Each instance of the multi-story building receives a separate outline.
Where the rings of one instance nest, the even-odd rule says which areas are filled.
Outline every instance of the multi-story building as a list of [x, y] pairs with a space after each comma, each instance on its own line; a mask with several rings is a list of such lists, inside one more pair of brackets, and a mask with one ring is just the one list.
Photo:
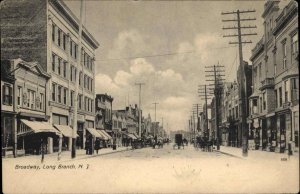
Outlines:
[[[95, 50], [100, 45], [84, 26], [83, 29], [81, 43], [79, 45], [79, 20], [65, 4], [62, 0], [38, 1], [40, 0], [28, 0], [20, 1], [14, 0], [12, 1], [4, 1], [1, 5], [1, 59], [18, 58], [20, 57], [27, 61], [37, 61], [45, 71], [51, 75], [49, 82], [49, 89], [46, 95], [50, 97], [50, 122], [53, 124], [73, 127], [74, 100], [78, 98], [77, 126], [78, 130], [77, 147], [84, 148], [86, 128], [94, 127], [95, 113], [94, 105], [95, 93], [95, 67], [94, 63], [95, 59]], [[79, 83], [78, 96], [74, 97], [76, 79]], [[80, 55], [81, 61], [78, 61]], [[82, 48], [78, 47], [82, 44]]]
[[95, 120], [97, 129], [103, 129], [110, 133], [112, 133], [112, 106], [113, 98], [110, 96], [106, 94], [97, 94], [96, 97], [96, 118]]
[[250, 99], [250, 125], [251, 129], [250, 137], [256, 140], [257, 148], [270, 151], [279, 151], [283, 152], [287, 149], [287, 145], [291, 140], [295, 148], [299, 148], [299, 136], [298, 115], [299, 93], [298, 54], [298, 14], [297, 10], [298, 6], [296, 2], [292, 1], [281, 11], [279, 7], [279, 1], [269, 1], [265, 3], [263, 15], [264, 21], [264, 35], [252, 51], [251, 60], [253, 64], [253, 90]]
[[[51, 143], [52, 137], [57, 143], [57, 148], [58, 150], [58, 145], [61, 140], [60, 136], [61, 132], [54, 128], [49, 121], [50, 115], [48, 102], [47, 91], [48, 89], [47, 84], [50, 78], [50, 74], [46, 73], [37, 62], [26, 62], [21, 59], [16, 59], [12, 60], [5, 60], [1, 61], [1, 65], [8, 67], [10, 74], [15, 80], [13, 88], [11, 92], [16, 95], [11, 96], [9, 101], [15, 113], [13, 118], [10, 119], [11, 124], [9, 125], [13, 126], [11, 135], [13, 135], [12, 140], [16, 155], [23, 154], [39, 154], [40, 150], [41, 142], [46, 145], [46, 152], [52, 152], [54, 146]], [[4, 125], [8, 124], [7, 119], [4, 119]], [[3, 133], [7, 134], [6, 129]]]
[[15, 126], [16, 115], [14, 103], [13, 98], [14, 100], [14, 84], [15, 80], [14, 76], [10, 73], [12, 70], [10, 61], [7, 62], [1, 61], [1, 137], [2, 153], [2, 157], [11, 156], [13, 155], [15, 151], [14, 147], [15, 147], [16, 140], [15, 135], [16, 137], [16, 124]]

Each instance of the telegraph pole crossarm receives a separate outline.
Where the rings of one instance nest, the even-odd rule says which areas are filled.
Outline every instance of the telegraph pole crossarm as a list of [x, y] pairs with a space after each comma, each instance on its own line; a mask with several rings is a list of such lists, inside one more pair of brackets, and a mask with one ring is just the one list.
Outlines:
[[239, 80], [239, 98], [241, 102], [241, 107], [240, 111], [241, 119], [241, 124], [242, 138], [243, 156], [247, 156], [248, 154], [248, 129], [246, 125], [246, 113], [247, 107], [246, 109], [247, 104], [246, 100], [247, 96], [247, 91], [245, 87], [244, 88], [245, 82], [245, 72], [243, 58], [242, 45], [252, 43], [252, 41], [244, 41], [243, 42], [242, 37], [248, 36], [257, 35], [256, 33], [241, 33], [242, 29], [247, 29], [256, 28], [256, 26], [243, 26], [242, 27], [241, 22], [257, 20], [254, 18], [240, 18], [240, 15], [242, 14], [249, 13], [253, 13], [257, 11], [253, 10], [244, 10], [246, 11], [236, 10], [238, 11], [228, 12], [222, 12], [221, 15], [233, 14], [236, 15], [236, 19], [230, 20], [222, 20], [222, 22], [236, 22], [238, 26], [228, 27], [223, 27], [223, 30], [237, 30], [237, 34], [229, 35], [225, 35], [222, 37], [238, 37], [238, 41], [236, 42], [231, 42], [230, 40], [229, 44], [238, 44], [239, 46], [239, 54], [240, 68], [239, 75], [240, 73]]

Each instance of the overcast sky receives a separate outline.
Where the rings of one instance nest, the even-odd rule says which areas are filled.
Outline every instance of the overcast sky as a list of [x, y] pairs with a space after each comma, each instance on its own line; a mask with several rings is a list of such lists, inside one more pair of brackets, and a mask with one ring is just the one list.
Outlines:
[[[221, 16], [221, 12], [232, 11], [238, 9], [242, 10], [255, 9], [257, 13], [251, 14], [245, 14], [245, 18], [256, 17], [257, 21], [245, 22], [245, 25], [256, 25], [257, 29], [248, 32], [258, 32], [257, 36], [250, 36], [243, 40], [251, 40], [255, 43], [243, 46], [244, 60], [249, 61], [251, 50], [262, 36], [263, 28], [263, 21], [261, 17], [265, 1], [84, 1], [83, 23], [101, 45], [96, 51], [96, 93], [108, 93], [114, 97], [113, 109], [123, 109], [128, 103], [128, 95], [130, 104], [138, 104], [138, 87], [133, 83], [138, 82], [146, 83], [142, 88], [142, 107], [144, 116], [150, 114], [154, 121], [154, 102], [158, 102], [157, 109], [157, 122], [164, 116], [164, 125], [166, 129], [168, 122], [168, 130], [187, 129], [189, 116], [191, 116], [192, 104], [204, 103], [197, 95], [198, 85], [205, 83], [204, 66], [214, 65], [218, 63], [225, 66], [226, 76], [226, 81], [234, 81], [236, 77], [237, 61], [238, 63], [237, 47], [228, 44], [229, 41], [236, 41], [236, 38], [223, 38], [223, 34], [235, 34], [235, 31], [223, 31], [222, 26], [231, 26], [235, 24], [230, 22], [222, 23], [222, 19], [233, 19], [234, 15]], [[79, 18], [79, 11], [80, 1], [65, 0], [65, 2]], [[285, 1], [280, 3], [281, 8], [289, 2]], [[174, 55], [168, 53], [179, 53]], [[164, 55], [154, 57], [156, 55]]]

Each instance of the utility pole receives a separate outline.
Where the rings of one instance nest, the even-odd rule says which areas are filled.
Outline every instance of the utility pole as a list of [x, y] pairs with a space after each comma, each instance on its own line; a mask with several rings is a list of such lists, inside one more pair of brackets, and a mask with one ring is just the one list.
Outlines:
[[204, 71], [209, 74], [205, 76], [208, 77], [214, 77], [214, 80], [205, 80], [207, 81], [211, 81], [215, 82], [212, 84], [214, 87], [214, 93], [215, 99], [214, 103], [215, 121], [216, 138], [217, 150], [220, 150], [220, 139], [219, 120], [219, 114], [220, 106], [219, 108], [220, 102], [220, 93], [222, 90], [222, 81], [226, 80], [221, 78], [221, 77], [226, 75], [222, 74], [221, 73], [221, 72], [225, 72], [225, 70], [219, 68], [224, 68], [224, 66], [220, 65], [214, 65], [212, 66], [206, 66], [204, 67], [210, 70]]
[[141, 103], [141, 93], [142, 85], [145, 85], [145, 83], [136, 83], [134, 84], [139, 86], [139, 112], [138, 110], [139, 114], [139, 135], [138, 133], [139, 137], [141, 137], [141, 119], [142, 115], [140, 114], [142, 114]]
[[242, 41], [242, 36], [246, 36], [257, 35], [257, 33], [242, 33], [242, 29], [252, 29], [257, 27], [255, 26], [243, 26], [241, 25], [241, 21], [253, 21], [257, 19], [255, 18], [240, 18], [241, 14], [253, 13], [257, 11], [253, 10], [247, 10], [243, 11], [237, 10], [238, 11], [228, 12], [222, 12], [221, 15], [236, 15], [237, 19], [223, 20], [221, 21], [224, 22], [237, 22], [237, 28], [236, 26], [230, 27], [223, 27], [223, 30], [237, 30], [237, 34], [229, 35], [225, 35], [222, 37], [238, 37], [238, 42], [229, 42], [229, 44], [238, 44], [239, 48], [239, 55], [240, 65], [239, 78], [238, 83], [239, 81], [239, 95], [241, 106], [240, 112], [241, 118], [241, 126], [242, 134], [243, 138], [242, 143], [243, 156], [245, 157], [248, 156], [248, 127], [246, 123], [247, 109], [247, 91], [245, 86], [246, 84], [245, 78], [246, 80], [245, 73], [242, 49], [242, 44], [245, 44], [252, 43], [252, 41]]
[[205, 133], [209, 139], [208, 124], [208, 106], [207, 102], [208, 98], [212, 97], [211, 96], [210, 92], [208, 95], [207, 86], [208, 85], [199, 85], [198, 94], [199, 92], [199, 97], [203, 97], [200, 99], [205, 100]]
[[[72, 139], [72, 145], [71, 158], [76, 158], [76, 137], [78, 128], [77, 121], [78, 103], [79, 98], [78, 100], [79, 80], [79, 68], [77, 68], [77, 71], [75, 71], [76, 75], [75, 76], [75, 81], [74, 102], [73, 122]], [[80, 18], [79, 23], [78, 42], [78, 46], [77, 63], [77, 67], [79, 67], [80, 67], [81, 63], [81, 50], [82, 45], [81, 41], [82, 37], [82, 26], [83, 8], [83, 0], [81, 0], [80, 7]]]

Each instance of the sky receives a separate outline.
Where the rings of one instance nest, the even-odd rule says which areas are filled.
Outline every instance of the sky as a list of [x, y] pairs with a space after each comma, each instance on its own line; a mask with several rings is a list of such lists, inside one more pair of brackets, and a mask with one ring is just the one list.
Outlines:
[[[236, 72], [239, 61], [238, 54], [238, 47], [229, 43], [229, 41], [237, 41], [237, 38], [223, 38], [223, 35], [236, 34], [235, 30], [222, 30], [222, 27], [237, 26], [232, 22], [222, 22], [222, 19], [235, 19], [235, 15], [221, 15], [221, 12], [255, 9], [255, 13], [243, 14], [243, 18], [256, 18], [256, 21], [245, 21], [243, 25], [257, 25], [256, 29], [246, 30], [242, 32], [257, 33], [257, 36], [249, 36], [242, 40], [251, 40], [253, 44], [244, 44], [243, 49], [244, 60], [250, 62], [251, 50], [263, 35], [263, 22], [262, 15], [265, 1], [105, 1], [90, 0], [84, 1], [83, 14], [83, 24], [100, 44], [95, 53], [95, 64], [96, 68], [95, 83], [96, 93], [106, 93], [114, 97], [113, 110], [123, 109], [130, 104], [138, 104], [139, 88], [135, 83], [141, 82], [146, 84], [142, 86], [142, 104], [143, 116], [150, 114], [151, 118], [155, 120], [154, 102], [158, 102], [156, 110], [156, 121], [162, 122], [167, 130], [172, 130], [188, 129], [188, 119], [190, 118], [193, 104], [205, 104], [198, 94], [198, 85], [211, 83], [206, 81], [205, 72], [205, 66], [218, 65], [224, 65], [226, 81], [236, 81]], [[63, 0], [79, 19], [80, 0]], [[285, 5], [290, 1], [281, 1], [280, 8]]]

